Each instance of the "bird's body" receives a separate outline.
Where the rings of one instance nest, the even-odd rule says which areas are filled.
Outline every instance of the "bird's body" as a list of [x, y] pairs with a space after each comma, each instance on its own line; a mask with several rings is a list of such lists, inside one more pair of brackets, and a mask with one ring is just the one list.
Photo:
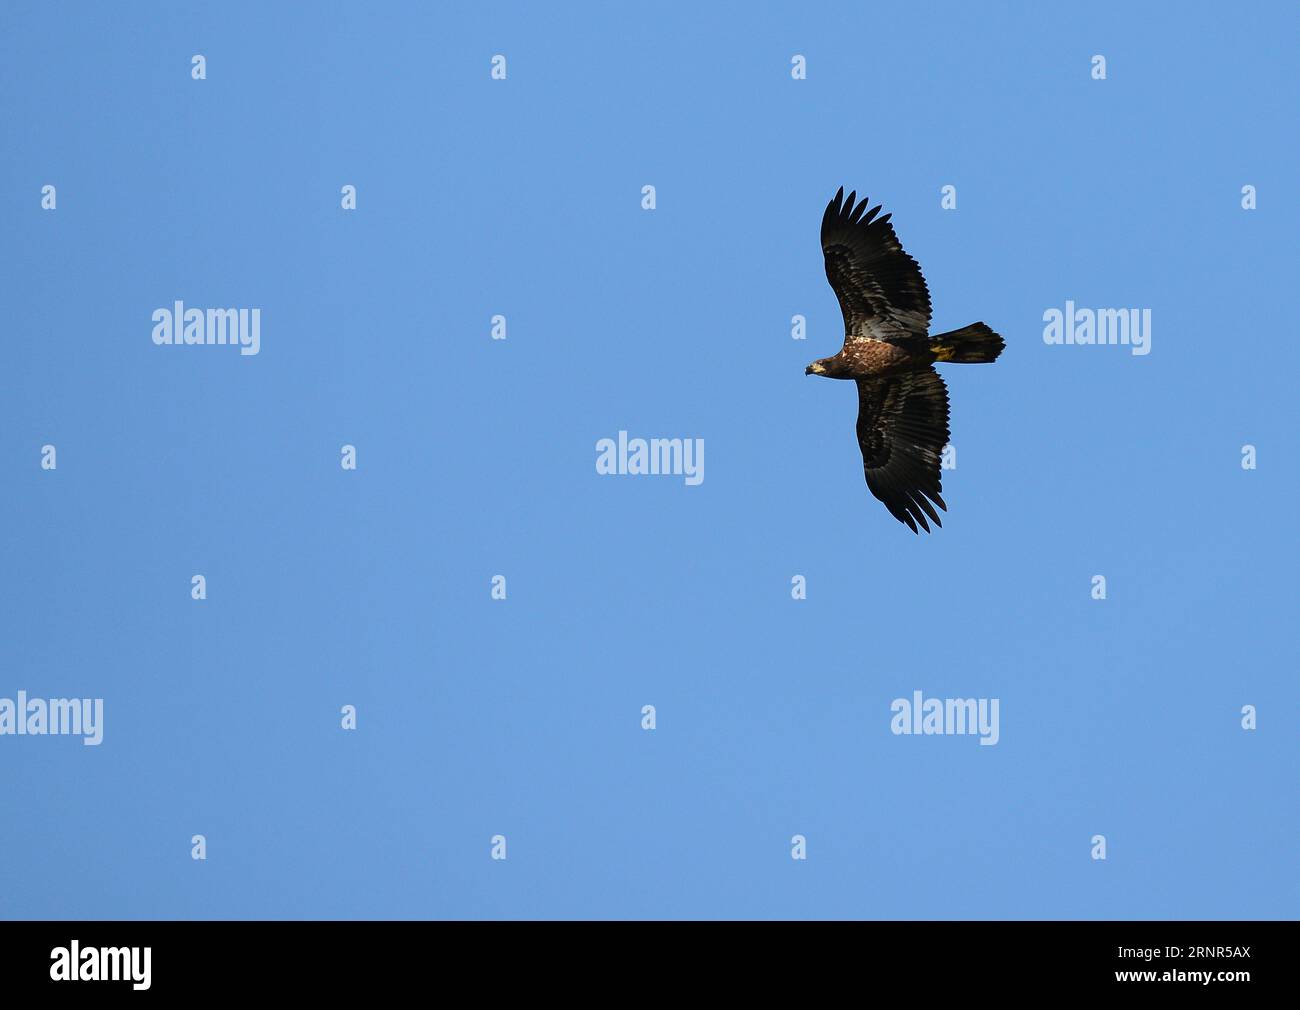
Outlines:
[[855, 203], [856, 192], [844, 199], [842, 187], [825, 211], [821, 234], [827, 277], [840, 302], [845, 324], [844, 345], [836, 355], [813, 362], [804, 373], [857, 381], [859, 399], [857, 433], [867, 486], [895, 517], [917, 532], [919, 526], [929, 532], [928, 519], [942, 526], [934, 506], [947, 510], [941, 495], [941, 453], [949, 438], [947, 387], [932, 366], [935, 362], [984, 363], [995, 361], [1004, 346], [1002, 338], [981, 322], [931, 337], [929, 292], [919, 267], [898, 242], [888, 214], [878, 218], [879, 206], [867, 211], [868, 201]]
[[883, 376], [898, 371], [925, 366], [935, 362], [936, 356], [925, 347], [913, 347], [902, 344], [874, 338], [864, 337], [848, 341], [838, 354], [831, 358], [820, 360], [825, 370], [812, 372], [829, 378], [852, 379]]

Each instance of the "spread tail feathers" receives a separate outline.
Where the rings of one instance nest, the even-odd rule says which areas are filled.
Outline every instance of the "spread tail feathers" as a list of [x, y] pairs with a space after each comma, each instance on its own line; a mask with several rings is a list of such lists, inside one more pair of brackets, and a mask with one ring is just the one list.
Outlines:
[[940, 362], [967, 363], [991, 363], [998, 358], [1005, 345], [1003, 338], [981, 321], [961, 328], [931, 337], [931, 348], [936, 355], [936, 360]]

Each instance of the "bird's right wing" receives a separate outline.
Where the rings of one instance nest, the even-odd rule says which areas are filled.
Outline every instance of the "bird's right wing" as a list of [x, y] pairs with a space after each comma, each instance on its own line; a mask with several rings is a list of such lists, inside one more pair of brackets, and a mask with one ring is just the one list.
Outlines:
[[949, 407], [946, 386], [932, 366], [922, 370], [901, 372], [884, 377], [856, 380], [859, 396], [857, 435], [863, 458], [866, 483], [872, 494], [900, 521], [917, 533], [917, 523], [929, 533], [928, 517], [938, 526], [942, 525], [931, 502], [946, 510], [941, 494], [941, 453], [949, 438]]

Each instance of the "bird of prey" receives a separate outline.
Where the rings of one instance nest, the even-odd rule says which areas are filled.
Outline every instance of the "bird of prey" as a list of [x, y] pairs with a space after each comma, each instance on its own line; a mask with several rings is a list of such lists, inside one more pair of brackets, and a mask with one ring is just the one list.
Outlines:
[[826, 209], [820, 230], [827, 277], [841, 306], [845, 328], [844, 345], [836, 355], [811, 362], [804, 374], [856, 380], [859, 406], [856, 429], [868, 488], [896, 518], [917, 533], [919, 527], [930, 532], [927, 517], [937, 526], [942, 525], [933, 505], [947, 511], [941, 495], [941, 452], [949, 440], [947, 388], [932, 363], [992, 363], [1005, 347], [1003, 339], [982, 321], [934, 336], [928, 336], [931, 308], [927, 286], [917, 263], [901, 248], [888, 214], [878, 217], [880, 205], [868, 210], [868, 199], [855, 203], [856, 191], [845, 198], [842, 186]]

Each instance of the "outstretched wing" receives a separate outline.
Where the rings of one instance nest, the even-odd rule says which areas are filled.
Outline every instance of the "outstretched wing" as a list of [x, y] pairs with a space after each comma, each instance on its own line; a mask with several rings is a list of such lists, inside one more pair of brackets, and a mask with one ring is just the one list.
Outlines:
[[877, 219], [880, 205], [868, 211], [866, 198], [855, 205], [855, 191], [845, 201], [842, 187], [826, 208], [820, 232], [827, 276], [842, 308], [847, 340], [867, 338], [894, 340], [924, 337], [929, 327], [931, 308], [928, 290], [918, 264], [901, 247], [887, 213]]
[[893, 516], [917, 533], [917, 523], [929, 533], [926, 516], [937, 526], [943, 525], [931, 502], [946, 510], [941, 494], [941, 453], [949, 438], [949, 408], [946, 386], [932, 366], [922, 370], [902, 372], [886, 377], [856, 380], [859, 394], [857, 435], [863, 458], [866, 483], [873, 495], [884, 503]]

